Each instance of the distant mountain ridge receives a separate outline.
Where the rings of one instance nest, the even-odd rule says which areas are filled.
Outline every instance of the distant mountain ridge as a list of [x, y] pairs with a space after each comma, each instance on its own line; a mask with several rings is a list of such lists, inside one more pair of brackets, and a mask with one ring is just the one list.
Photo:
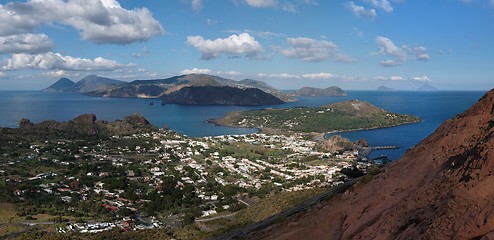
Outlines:
[[309, 87], [304, 87], [296, 91], [295, 94], [297, 96], [347, 96], [347, 93], [342, 89], [336, 86], [332, 86], [324, 89]]
[[48, 92], [76, 92], [87, 93], [97, 91], [104, 91], [111, 88], [125, 83], [124, 81], [117, 80], [98, 76], [94, 75], [89, 75], [84, 78], [78, 81], [79, 82], [74, 82], [67, 78], [62, 78], [47, 88], [46, 88], [41, 91]]
[[376, 89], [378, 91], [394, 91], [394, 89], [386, 86], [381, 86]]
[[438, 89], [428, 83], [426, 83], [424, 84], [415, 90], [418, 91], [438, 91]]
[[[269, 105], [294, 101], [296, 100], [292, 95], [282, 92], [261, 81], [249, 79], [238, 81], [205, 74], [188, 74], [164, 79], [138, 80], [127, 82], [91, 75], [86, 77], [75, 83], [68, 79], [61, 79], [42, 91], [61, 92], [80, 92], [92, 96], [96, 96], [118, 98], [151, 98], [162, 99], [164, 103], [191, 104], [208, 104], [231, 105]], [[240, 95], [244, 99], [238, 99]], [[208, 97], [203, 97], [206, 95], [211, 95]], [[219, 99], [221, 97], [226, 99]]]

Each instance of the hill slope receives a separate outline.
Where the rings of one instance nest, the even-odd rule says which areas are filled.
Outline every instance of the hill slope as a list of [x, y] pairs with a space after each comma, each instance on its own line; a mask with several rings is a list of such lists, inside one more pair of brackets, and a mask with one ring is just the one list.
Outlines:
[[265, 130], [276, 130], [285, 132], [322, 132], [343, 131], [361, 129], [369, 129], [395, 126], [407, 123], [411, 123], [421, 121], [418, 117], [400, 114], [390, 113], [367, 102], [358, 100], [351, 100], [318, 107], [300, 107], [273, 109], [253, 110], [228, 113], [225, 117], [209, 121], [219, 125], [234, 127], [242, 127], [259, 128]]
[[300, 89], [295, 92], [295, 95], [300, 96], [347, 96], [346, 92], [340, 88], [335, 86], [334, 86], [323, 89], [310, 87], [305, 87]]
[[260, 239], [473, 239], [479, 239], [484, 236], [494, 237], [494, 207], [492, 203], [494, 196], [494, 103], [494, 90], [491, 90], [467, 111], [444, 123], [433, 133], [408, 152], [400, 159], [367, 182], [354, 185], [352, 189], [316, 209], [312, 209], [307, 213], [246, 237]]
[[243, 89], [225, 86], [186, 86], [188, 87], [183, 87], [178, 90], [167, 93], [160, 97], [164, 103], [184, 104], [193, 105], [231, 105], [250, 106], [267, 105], [282, 104], [283, 101], [270, 94], [255, 88], [249, 88]]

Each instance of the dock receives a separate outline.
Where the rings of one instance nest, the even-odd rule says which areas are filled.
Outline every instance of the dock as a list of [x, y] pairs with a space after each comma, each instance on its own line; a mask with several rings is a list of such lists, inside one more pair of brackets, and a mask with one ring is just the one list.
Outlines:
[[358, 157], [357, 155], [358, 160], [367, 160], [368, 157], [373, 150], [382, 150], [395, 149], [399, 149], [399, 147], [397, 146], [377, 146], [373, 147], [363, 147], [358, 150]]

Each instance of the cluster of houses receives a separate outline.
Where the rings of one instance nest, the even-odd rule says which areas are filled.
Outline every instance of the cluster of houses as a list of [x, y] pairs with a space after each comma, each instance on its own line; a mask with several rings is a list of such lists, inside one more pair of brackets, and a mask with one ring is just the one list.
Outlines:
[[[317, 187], [324, 187], [340, 184], [339, 177], [339, 172], [342, 168], [350, 167], [357, 153], [353, 152], [346, 152], [335, 157], [335, 154], [317, 150], [317, 142], [298, 135], [285, 136], [281, 135], [252, 134], [248, 135], [232, 135], [198, 138], [189, 138], [164, 130], [154, 132], [122, 137], [114, 136], [113, 140], [124, 138], [145, 140], [157, 144], [151, 145], [130, 147], [126, 146], [115, 149], [111, 149], [103, 142], [93, 146], [82, 146], [74, 157], [75, 161], [84, 161], [84, 155], [91, 155], [93, 161], [110, 161], [112, 166], [126, 169], [125, 176], [129, 181], [142, 180], [152, 188], [157, 188], [169, 172], [166, 165], [173, 160], [173, 170], [180, 172], [182, 176], [177, 185], [190, 184], [195, 187], [196, 195], [206, 203], [216, 203], [223, 195], [219, 186], [214, 192], [204, 190], [203, 186], [208, 182], [215, 181], [220, 186], [234, 185], [243, 188], [261, 189], [267, 183], [282, 187], [284, 191], [295, 191]], [[73, 197], [77, 195], [79, 199], [86, 200], [89, 192], [105, 195], [100, 204], [109, 211], [116, 212], [122, 208], [128, 208], [134, 213], [139, 212], [138, 204], [121, 197], [125, 189], [110, 191], [105, 188], [105, 184], [99, 181], [92, 186], [75, 186], [70, 183], [79, 181], [70, 176], [65, 176], [63, 182], [38, 184], [41, 191], [45, 193], [59, 195], [61, 200], [68, 203], [74, 201]], [[96, 232], [118, 227], [125, 230], [131, 230], [164, 226], [155, 216], [148, 219], [125, 219], [114, 222], [88, 223], [73, 223], [58, 231]], [[246, 143], [286, 152], [287, 155], [265, 159], [234, 158], [234, 154], [220, 154], [224, 143], [231, 145], [239, 143]], [[229, 209], [230, 205], [222, 205], [217, 208], [204, 209], [202, 216], [206, 217], [216, 214], [218, 209], [225, 210]], [[29, 181], [43, 180], [49, 177], [56, 177], [55, 173], [48, 172], [35, 175], [25, 180]], [[321, 164], [309, 164], [301, 160], [308, 156], [314, 156], [321, 160]], [[110, 177], [110, 173], [102, 171], [87, 172], [85, 176]], [[68, 165], [70, 160], [47, 159], [45, 156], [41, 161], [51, 161], [56, 164]], [[137, 161], [126, 158], [127, 154], [135, 156], [150, 156]], [[66, 152], [64, 148], [65, 142], [58, 142], [55, 151]], [[138, 165], [140, 170], [139, 174], [128, 168], [129, 164]], [[285, 184], [298, 179], [306, 179], [302, 183], [294, 185]], [[32, 148], [35, 154], [40, 154], [39, 146], [33, 144]], [[212, 166], [218, 166], [222, 171], [211, 173]], [[236, 178], [226, 178], [227, 174]]]

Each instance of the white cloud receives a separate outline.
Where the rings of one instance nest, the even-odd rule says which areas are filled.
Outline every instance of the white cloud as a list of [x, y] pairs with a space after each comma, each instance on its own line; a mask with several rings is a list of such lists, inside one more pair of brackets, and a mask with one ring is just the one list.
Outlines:
[[37, 54], [28, 54], [24, 53], [18, 54], [13, 54], [11, 58], [3, 61], [0, 65], [0, 69], [7, 70], [39, 69], [40, 70], [62, 70], [85, 71], [109, 71], [135, 66], [132, 64], [121, 64], [115, 61], [106, 59], [99, 57], [93, 60], [89, 59], [70, 57], [72, 56], [64, 56], [58, 53], [48, 52], [47, 53]]
[[427, 82], [431, 81], [427, 75], [426, 75], [419, 77], [415, 77], [411, 78], [412, 80], [417, 81], [423, 82]]
[[0, 54], [3, 53], [38, 53], [50, 51], [53, 45], [52, 40], [48, 38], [48, 36], [44, 34], [15, 34], [17, 35], [4, 36], [0, 36]]
[[320, 79], [330, 79], [334, 77], [334, 75], [330, 73], [326, 73], [322, 72], [320, 73], [315, 73], [297, 74], [281, 73], [269, 74], [261, 73], [257, 74], [257, 77], [266, 78], [276, 78], [295, 79], [309, 79], [313, 80]]
[[347, 5], [348, 8], [352, 11], [355, 16], [360, 17], [364, 17], [370, 19], [371, 19], [375, 18], [377, 14], [375, 10], [376, 9], [366, 9], [365, 7], [357, 5], [353, 2], [349, 2]]
[[83, 39], [99, 43], [127, 44], [138, 41], [144, 41], [154, 36], [164, 34], [164, 30], [160, 23], [154, 18], [148, 9], [142, 8], [129, 10], [122, 8], [116, 0], [47, 0], [43, 1], [35, 0], [30, 0], [26, 2], [12, 2], [0, 7], [0, 35], [6, 36], [16, 34], [33, 32], [35, 28], [43, 24], [48, 25], [55, 23], [72, 26], [79, 31]]
[[257, 8], [273, 8], [280, 9], [284, 11], [295, 13], [298, 12], [298, 7], [303, 4], [308, 5], [315, 5], [319, 4], [315, 1], [311, 0], [304, 0], [290, 1], [286, 0], [282, 1], [276, 0], [243, 0], [241, 1], [249, 6]]
[[397, 66], [402, 64], [407, 60], [410, 55], [417, 60], [423, 61], [427, 61], [430, 57], [426, 48], [422, 46], [409, 47], [406, 45], [399, 47], [394, 44], [393, 41], [385, 37], [380, 36], [376, 37], [376, 41], [378, 52], [370, 54], [373, 55], [380, 55], [387, 56], [393, 59], [387, 59], [380, 62], [381, 65], [385, 67]]
[[209, 69], [202, 69], [195, 68], [191, 69], [186, 69], [181, 71], [180, 74], [184, 75], [191, 74], [210, 74], [213, 72]]
[[191, 68], [193, 69], [185, 69], [181, 71], [180, 72], [181, 75], [194, 74], [212, 74], [217, 75], [236, 76], [241, 75], [241, 73], [237, 71], [213, 71], [209, 69]]
[[232, 35], [227, 38], [223, 39], [219, 38], [214, 40], [206, 39], [201, 36], [187, 36], [187, 44], [195, 48], [200, 51], [202, 55], [201, 59], [207, 60], [217, 58], [224, 54], [236, 56], [243, 55], [249, 58], [257, 58], [262, 51], [262, 47], [260, 43], [255, 40], [252, 36], [247, 33], [243, 33], [238, 35]]
[[276, 7], [278, 3], [277, 0], [245, 0], [245, 3], [250, 6], [252, 7], [263, 8], [272, 7]]
[[300, 38], [288, 38], [287, 40], [290, 46], [290, 47], [281, 50], [280, 53], [286, 57], [293, 58], [299, 58], [305, 61], [309, 61], [313, 62], [327, 60], [331, 59], [338, 60], [343, 60], [347, 61], [348, 57], [344, 56], [339, 53], [337, 45], [332, 42], [324, 40], [317, 40], [306, 38], [298, 37]]
[[0, 73], [0, 78], [5, 78], [7, 75], [5, 73], [1, 72]]
[[69, 77], [76, 77], [80, 75], [79, 73], [72, 72], [70, 73], [66, 71], [62, 70], [56, 70], [54, 71], [50, 71], [42, 73], [41, 72], [41, 76], [46, 77], [54, 78]]
[[384, 10], [385, 12], [389, 13], [393, 12], [393, 8], [391, 4], [388, 0], [364, 0], [364, 2], [368, 3], [375, 8]]
[[388, 38], [380, 36], [379, 36], [377, 37], [376, 38], [376, 42], [378, 49], [378, 54], [389, 56], [393, 57], [400, 61], [405, 61], [406, 59], [406, 52], [401, 48], [397, 46]]
[[404, 79], [403, 77], [399, 76], [391, 76], [390, 79], [392, 81], [400, 81]]
[[321, 72], [322, 73], [317, 73], [301, 74], [302, 78], [313, 79], [329, 79], [334, 77], [333, 74]]

